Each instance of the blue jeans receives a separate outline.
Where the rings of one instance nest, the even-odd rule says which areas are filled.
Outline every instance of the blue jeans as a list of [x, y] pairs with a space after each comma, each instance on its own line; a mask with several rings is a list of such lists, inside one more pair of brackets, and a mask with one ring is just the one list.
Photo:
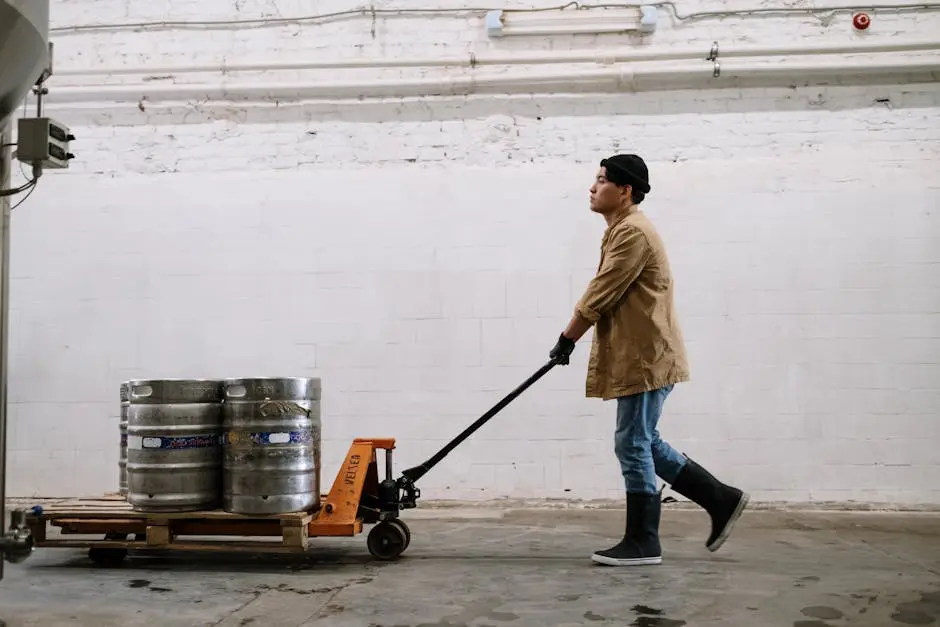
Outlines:
[[657, 428], [665, 399], [675, 386], [668, 385], [657, 390], [617, 398], [617, 424], [615, 434], [615, 452], [621, 468], [627, 492], [634, 493], [653, 494], [658, 493], [656, 479], [657, 475], [671, 485], [686, 462], [687, 458], [661, 439]]

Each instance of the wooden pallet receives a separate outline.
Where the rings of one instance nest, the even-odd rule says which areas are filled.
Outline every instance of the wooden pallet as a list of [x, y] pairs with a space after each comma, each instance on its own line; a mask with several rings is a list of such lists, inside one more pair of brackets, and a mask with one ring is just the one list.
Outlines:
[[[219, 510], [180, 512], [141, 512], [133, 510], [130, 505], [119, 496], [107, 496], [95, 499], [64, 499], [41, 504], [41, 513], [33, 513], [28, 518], [36, 546], [85, 548], [98, 547], [147, 549], [242, 550], [270, 552], [294, 552], [306, 550], [309, 537], [308, 528], [318, 511], [265, 515], [238, 515]], [[239, 542], [228, 540], [182, 540], [183, 536], [240, 536], [250, 540]], [[48, 526], [60, 527], [62, 536], [79, 535], [98, 535], [97, 539], [57, 537], [51, 539], [47, 533]]]
[[[362, 533], [364, 523], [378, 523], [380, 518], [374, 506], [379, 490], [376, 450], [391, 451], [395, 446], [395, 438], [355, 438], [328, 494], [321, 496], [321, 507], [308, 512], [268, 515], [238, 515], [219, 510], [164, 513], [134, 511], [122, 495], [112, 493], [93, 498], [43, 499], [26, 518], [37, 547], [87, 548], [95, 561], [110, 561], [123, 558], [128, 549], [224, 551], [294, 553], [307, 551], [310, 537], [351, 537]], [[404, 523], [396, 519], [393, 523], [377, 524], [370, 533], [368, 545], [370, 552], [381, 559], [396, 559], [410, 542], [410, 532]], [[51, 538], [46, 534], [49, 526], [61, 528], [61, 535]], [[68, 537], [77, 535], [94, 536], [84, 538]]]

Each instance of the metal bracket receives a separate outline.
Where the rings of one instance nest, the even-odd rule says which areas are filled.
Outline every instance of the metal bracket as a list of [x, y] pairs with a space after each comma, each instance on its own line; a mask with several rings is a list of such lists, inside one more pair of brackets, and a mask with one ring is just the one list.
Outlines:
[[645, 5], [640, 7], [641, 17], [638, 30], [641, 32], [648, 33], [655, 32], [658, 20], [658, 7], [653, 5]]
[[501, 37], [503, 33], [503, 11], [499, 10], [492, 10], [487, 12], [485, 18], [485, 25], [488, 36], [493, 37]]
[[53, 75], [53, 61], [54, 43], [49, 41], [48, 48], [48, 63], [35, 83], [38, 86], [40, 86]]
[[708, 57], [706, 57], [706, 61], [712, 61], [714, 65], [713, 70], [713, 77], [718, 78], [720, 75], [720, 63], [718, 62], [719, 50], [719, 46], [717, 41], [714, 41], [709, 53]]

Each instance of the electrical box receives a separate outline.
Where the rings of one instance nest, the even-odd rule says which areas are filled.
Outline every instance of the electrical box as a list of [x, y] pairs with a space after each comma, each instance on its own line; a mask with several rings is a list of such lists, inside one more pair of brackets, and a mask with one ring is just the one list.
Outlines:
[[30, 164], [40, 163], [45, 168], [63, 169], [68, 167], [68, 161], [75, 157], [69, 150], [71, 141], [76, 138], [70, 132], [67, 126], [50, 118], [22, 118], [18, 120], [17, 148], [16, 156], [19, 161]]

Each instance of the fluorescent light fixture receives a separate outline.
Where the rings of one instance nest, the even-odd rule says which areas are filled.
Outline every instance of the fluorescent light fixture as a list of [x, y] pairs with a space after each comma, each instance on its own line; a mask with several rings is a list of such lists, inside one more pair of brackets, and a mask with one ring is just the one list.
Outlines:
[[521, 13], [496, 10], [488, 12], [485, 18], [485, 26], [489, 37], [548, 35], [596, 34], [635, 32], [646, 33], [654, 32], [658, 21], [658, 12], [656, 6], [643, 6], [635, 9], [625, 10], [584, 10], [560, 11], [552, 13]]

